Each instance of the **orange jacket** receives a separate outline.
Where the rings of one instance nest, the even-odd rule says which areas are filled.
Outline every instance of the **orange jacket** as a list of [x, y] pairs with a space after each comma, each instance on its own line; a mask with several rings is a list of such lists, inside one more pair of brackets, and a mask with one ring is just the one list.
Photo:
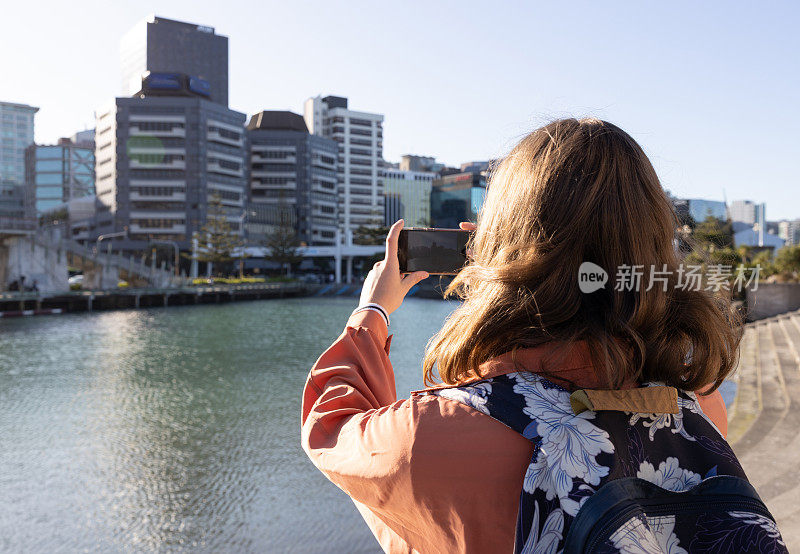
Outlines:
[[[531, 443], [521, 435], [492, 418], [459, 403], [433, 395], [413, 394], [409, 399], [397, 400], [393, 370], [388, 356], [390, 340], [385, 323], [378, 314], [368, 311], [352, 315], [343, 334], [323, 353], [310, 372], [303, 394], [302, 417], [302, 445], [317, 468], [351, 497], [385, 552], [512, 552], [514, 544], [516, 518], [523, 477], [531, 457]], [[517, 351], [517, 367], [506, 354], [481, 367], [485, 378], [516, 371], [519, 367], [569, 380], [582, 388], [604, 388], [585, 354], [579, 349], [558, 356], [555, 363], [552, 346]], [[707, 397], [698, 396], [703, 410], [725, 436], [727, 429], [727, 417], [721, 395], [717, 392]]]

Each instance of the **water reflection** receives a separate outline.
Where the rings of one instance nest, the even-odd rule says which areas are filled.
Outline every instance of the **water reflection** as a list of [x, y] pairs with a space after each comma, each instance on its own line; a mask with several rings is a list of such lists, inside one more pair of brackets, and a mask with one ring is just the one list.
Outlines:
[[[353, 298], [273, 301], [0, 321], [0, 490], [0, 550], [21, 551], [73, 550], [335, 552], [375, 552], [377, 546], [349, 500], [314, 469], [299, 447], [300, 391], [310, 365], [339, 332], [355, 302]], [[419, 362], [425, 343], [452, 308], [443, 302], [412, 300], [393, 316], [394, 329], [403, 329], [394, 340], [392, 356], [397, 369], [399, 395], [421, 385]]]

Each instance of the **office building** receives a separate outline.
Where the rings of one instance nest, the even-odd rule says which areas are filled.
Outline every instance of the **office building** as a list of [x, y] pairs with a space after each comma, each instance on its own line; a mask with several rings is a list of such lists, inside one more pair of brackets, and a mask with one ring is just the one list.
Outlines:
[[121, 40], [122, 88], [122, 96], [132, 96], [138, 92], [143, 78], [147, 72], [160, 73], [181, 73], [198, 79], [205, 82], [208, 89], [207, 100], [228, 106], [228, 37], [216, 34], [214, 28], [151, 15], [134, 26]]
[[702, 223], [709, 215], [725, 222], [728, 218], [728, 211], [725, 202], [701, 199], [688, 199], [688, 207], [689, 215], [693, 218], [696, 223]]
[[249, 158], [249, 199], [246, 223], [249, 243], [259, 243], [265, 240], [272, 227], [286, 221], [288, 211], [288, 220], [295, 223], [299, 241], [309, 245], [334, 245], [338, 223], [337, 166], [338, 144], [332, 139], [310, 134], [302, 116], [288, 111], [262, 111], [251, 118], [246, 130]]
[[461, 164], [460, 169], [461, 172], [488, 172], [491, 166], [492, 161], [473, 161], [469, 162], [465, 162]]
[[0, 102], [0, 231], [12, 233], [17, 232], [31, 232], [35, 227], [32, 199], [26, 190], [26, 173], [25, 154], [27, 147], [34, 143], [34, 117], [39, 108], [23, 104], [7, 102]]
[[431, 226], [430, 206], [432, 182], [439, 174], [432, 172], [416, 171], [387, 168], [385, 172], [384, 184], [385, 196], [385, 225], [389, 226], [399, 219], [405, 219], [405, 227], [427, 227]]
[[94, 195], [94, 173], [95, 169], [93, 132], [78, 133], [74, 138], [81, 142], [68, 138], [61, 138], [56, 145], [30, 145], [26, 152], [26, 165], [29, 193], [33, 198], [36, 213], [41, 214], [59, 207], [73, 199]]
[[785, 220], [778, 223], [778, 236], [785, 241], [785, 246], [795, 246], [800, 245], [800, 220]]
[[750, 200], [738, 200], [730, 203], [729, 212], [730, 220], [735, 223], [740, 222], [751, 226], [756, 224], [757, 212], [760, 205]]
[[402, 156], [398, 166], [399, 169], [404, 171], [427, 172], [433, 172], [437, 173], [444, 169], [444, 164], [437, 162], [435, 157], [414, 155], [407, 155]]
[[337, 173], [339, 222], [344, 232], [350, 234], [361, 226], [380, 226], [384, 220], [383, 159], [383, 115], [348, 109], [348, 98], [332, 96], [310, 98], [305, 102], [304, 118], [310, 133], [330, 138], [338, 143], [338, 164]]
[[216, 102], [211, 102], [203, 92], [208, 89], [187, 75], [150, 73], [146, 77], [136, 98], [118, 98], [107, 107], [96, 112], [96, 187], [98, 206], [96, 233], [119, 232], [127, 229], [127, 239], [115, 239], [116, 248], [137, 251], [146, 249], [151, 240], [174, 241], [184, 250], [190, 250], [192, 234], [201, 230], [207, 219], [209, 201], [216, 196], [220, 198], [226, 212], [225, 217], [234, 231], [241, 234], [247, 188], [244, 131], [245, 115]]
[[667, 195], [675, 212], [677, 218], [681, 226], [691, 225], [693, 222], [689, 212], [689, 204], [688, 200], [675, 197], [667, 190]]
[[432, 181], [431, 204], [431, 223], [433, 227], [448, 228], [458, 228], [460, 222], [469, 221], [475, 222], [485, 198], [487, 183], [485, 172], [465, 172], [448, 174]]

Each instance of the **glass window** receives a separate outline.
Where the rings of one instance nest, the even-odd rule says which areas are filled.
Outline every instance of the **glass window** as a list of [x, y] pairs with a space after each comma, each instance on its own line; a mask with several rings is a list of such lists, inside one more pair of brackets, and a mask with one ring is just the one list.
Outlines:
[[474, 215], [478, 214], [483, 204], [485, 197], [486, 193], [486, 189], [481, 187], [473, 187], [471, 190], [471, 208]]
[[63, 180], [62, 174], [58, 173], [41, 173], [36, 175], [36, 185], [45, 185], [62, 184]]
[[36, 154], [38, 159], [53, 158], [61, 158], [63, 154], [63, 147], [59, 146], [41, 146], [36, 149]]
[[36, 200], [36, 207], [37, 211], [41, 212], [49, 210], [58, 206], [63, 202], [59, 199], [47, 199], [43, 200]]
[[56, 198], [61, 199], [63, 194], [63, 187], [41, 186], [36, 188], [36, 198]]
[[58, 159], [54, 160], [38, 160], [36, 163], [36, 168], [37, 172], [42, 171], [60, 171], [63, 169], [63, 165], [62, 160]]

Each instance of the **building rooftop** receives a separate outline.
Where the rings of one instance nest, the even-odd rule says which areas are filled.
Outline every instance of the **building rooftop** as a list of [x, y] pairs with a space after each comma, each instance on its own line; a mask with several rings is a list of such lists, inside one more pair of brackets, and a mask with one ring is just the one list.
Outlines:
[[290, 131], [309, 132], [304, 119], [301, 115], [289, 111], [262, 111], [252, 116], [247, 126], [247, 130], [285, 130]]
[[145, 21], [148, 23], [157, 24], [166, 24], [183, 27], [188, 29], [215, 34], [215, 30], [214, 27], [191, 23], [167, 18], [155, 15], [156, 14], [151, 14], [146, 17]]
[[25, 104], [9, 102], [0, 101], [0, 106], [5, 107], [30, 110], [34, 113], [39, 111], [39, 107], [35, 107]]
[[348, 99], [345, 97], [341, 97], [329, 95], [323, 98], [322, 101], [326, 103], [329, 108], [348, 108]]

